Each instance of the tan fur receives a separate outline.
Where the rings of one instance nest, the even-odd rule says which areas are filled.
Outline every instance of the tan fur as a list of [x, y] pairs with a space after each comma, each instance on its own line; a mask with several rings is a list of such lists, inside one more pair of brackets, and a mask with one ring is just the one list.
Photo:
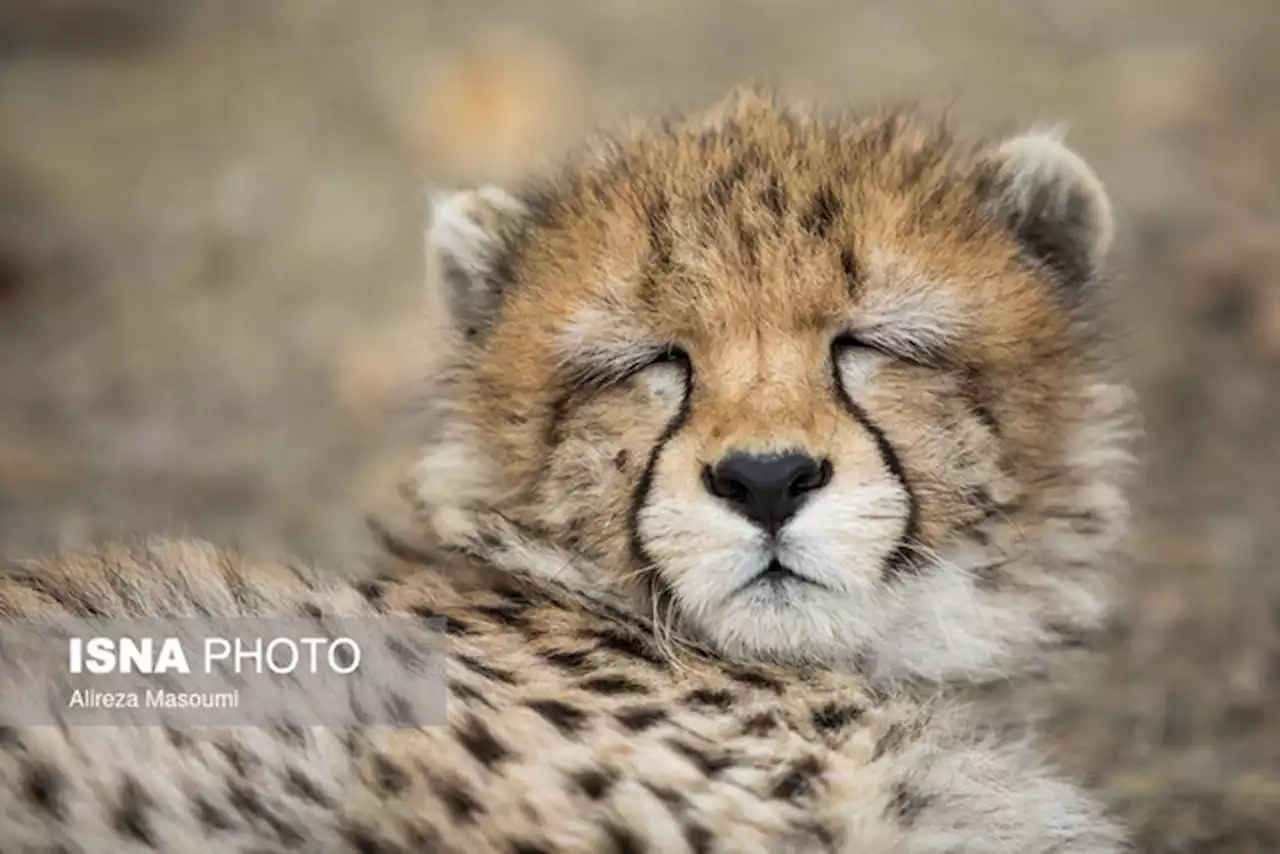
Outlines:
[[[451, 620], [448, 723], [443, 727], [280, 730], [0, 728], [0, 839], [16, 851], [594, 851], [1119, 852], [1122, 836], [1087, 795], [1053, 774], [1021, 740], [984, 728], [943, 685], [909, 691], [895, 681], [1003, 676], [1099, 623], [1110, 554], [1123, 527], [1124, 392], [1105, 379], [1089, 320], [1111, 212], [1093, 173], [1055, 141], [964, 148], [939, 129], [898, 116], [860, 121], [810, 119], [744, 94], [703, 115], [604, 145], [558, 179], [513, 196], [493, 187], [440, 200], [427, 245], [457, 351], [434, 399], [441, 417], [409, 487], [427, 545], [384, 538], [404, 565], [372, 581], [252, 563], [200, 543], [156, 543], [59, 558], [0, 574], [0, 617], [289, 614], [443, 616]], [[700, 471], [728, 453], [789, 451], [829, 458], [833, 475], [772, 541], [706, 491]], [[813, 584], [751, 585], [754, 575], [775, 557]], [[0, 652], [0, 714], [17, 689], [19, 666]]]
[[[1093, 802], [1051, 774], [1023, 744], [979, 735], [956, 708], [881, 695], [858, 680], [826, 672], [731, 664], [685, 644], [659, 650], [645, 621], [567, 588], [511, 574], [491, 589], [466, 592], [425, 555], [377, 579], [355, 579], [293, 567], [253, 564], [201, 542], [157, 542], [70, 556], [0, 572], [0, 618], [44, 618], [93, 612], [104, 617], [314, 614], [321, 633], [329, 619], [354, 616], [441, 616], [450, 619], [448, 722], [440, 727], [321, 728], [282, 722], [278, 729], [0, 727], [0, 837], [5, 851], [346, 852], [844, 851], [849, 852], [1115, 852], [1120, 838]], [[21, 665], [0, 652], [0, 721], [7, 717]], [[34, 690], [63, 698], [62, 673], [50, 673]], [[538, 710], [552, 700], [559, 715]]]
[[[455, 247], [456, 221], [438, 218], [430, 237], [443, 287], [470, 310], [458, 312], [468, 335], [441, 390], [442, 439], [428, 447], [411, 489], [427, 523], [446, 542], [466, 542], [487, 526], [519, 524], [601, 568], [584, 580], [733, 657], [856, 667], [884, 679], [1001, 679], [1099, 627], [1127, 509], [1119, 486], [1126, 468], [1127, 393], [1110, 378], [1095, 321], [1100, 305], [1099, 268], [1113, 231], [1110, 207], [1096, 175], [1052, 136], [1038, 133], [997, 144], [962, 145], [942, 127], [901, 115], [846, 120], [811, 117], [745, 92], [705, 115], [640, 130], [575, 162], [562, 174], [513, 195], [456, 195], [450, 213], [484, 232], [485, 271], [449, 276], [477, 254]], [[775, 542], [707, 492], [700, 473], [730, 453], [800, 451], [833, 463], [833, 481], [810, 497]], [[810, 583], [750, 584], [774, 557]], [[462, 481], [449, 475], [461, 459], [472, 460]], [[851, 333], [863, 346], [833, 346]]]

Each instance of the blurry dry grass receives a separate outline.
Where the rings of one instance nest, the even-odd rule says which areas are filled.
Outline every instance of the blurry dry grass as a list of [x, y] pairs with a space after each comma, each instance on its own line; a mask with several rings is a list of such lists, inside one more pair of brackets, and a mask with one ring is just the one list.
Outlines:
[[786, 92], [833, 103], [915, 99], [987, 128], [1066, 118], [1072, 138], [1109, 181], [1126, 217], [1120, 286], [1132, 360], [1150, 436], [1125, 606], [1104, 656], [1053, 690], [1045, 726], [1063, 764], [1109, 793], [1148, 852], [1280, 851], [1280, 361], [1280, 59], [1280, 18], [1273, 0], [1072, 0], [866, 3], [744, 0], [567, 3], [235, 0], [192, 6], [144, 0], [9, 0], [0, 12], [0, 554], [21, 553], [137, 530], [190, 531], [259, 551], [287, 549], [330, 564], [363, 552], [362, 512], [394, 501], [391, 485], [414, 444], [402, 390], [429, 361], [431, 336], [419, 312], [421, 186], [509, 178], [553, 155], [591, 123], [613, 121], [639, 106], [709, 100], [743, 79], [776, 82]]

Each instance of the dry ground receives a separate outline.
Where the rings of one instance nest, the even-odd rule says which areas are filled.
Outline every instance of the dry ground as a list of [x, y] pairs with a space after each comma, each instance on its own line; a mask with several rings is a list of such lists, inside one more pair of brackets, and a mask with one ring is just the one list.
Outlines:
[[915, 0], [877, 3], [745, 0], [602, 0], [548, 3], [226, 0], [191, 7], [148, 0], [9, 0], [0, 6], [0, 554], [13, 555], [139, 530], [187, 531], [259, 551], [285, 549], [330, 564], [363, 551], [362, 512], [393, 500], [390, 486], [412, 448], [413, 424], [402, 388], [429, 362], [430, 328], [417, 314], [422, 183], [511, 177], [588, 126], [650, 104], [706, 101], [746, 78], [775, 83], [787, 92], [832, 103], [914, 99], [985, 129], [1059, 118], [1111, 185], [1125, 217], [1120, 261], [1123, 325], [1150, 435], [1125, 605], [1104, 657], [1056, 691], [1047, 727], [1064, 764], [1108, 793], [1149, 853], [1280, 851], [1280, 247], [1280, 10], [1274, 0]]

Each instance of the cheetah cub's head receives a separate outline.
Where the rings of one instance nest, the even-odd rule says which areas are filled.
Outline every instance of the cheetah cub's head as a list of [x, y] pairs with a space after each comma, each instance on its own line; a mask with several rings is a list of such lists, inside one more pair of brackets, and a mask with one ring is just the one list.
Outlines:
[[1098, 626], [1108, 567], [1103, 565], [1123, 529], [1124, 503], [1116, 482], [1124, 460], [1123, 391], [1109, 384], [1094, 321], [1102, 294], [1098, 273], [1113, 232], [1110, 205], [1094, 172], [1051, 135], [1032, 134], [989, 145], [963, 146], [938, 127], [898, 115], [856, 121], [811, 119], [744, 94], [704, 114], [612, 142], [558, 177], [513, 194], [491, 188], [439, 198], [427, 239], [430, 263], [450, 317], [454, 362], [437, 396], [445, 411], [439, 434], [416, 471], [415, 495], [442, 536], [510, 550], [517, 531], [533, 532], [604, 587], [733, 657], [857, 666], [886, 677], [989, 677]]

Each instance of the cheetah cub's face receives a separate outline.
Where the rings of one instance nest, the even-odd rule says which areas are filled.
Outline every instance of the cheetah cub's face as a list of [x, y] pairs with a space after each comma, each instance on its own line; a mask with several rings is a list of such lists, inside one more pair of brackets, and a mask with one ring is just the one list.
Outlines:
[[742, 95], [709, 113], [613, 143], [558, 178], [514, 195], [490, 188], [438, 200], [427, 243], [458, 339], [440, 435], [419, 468], [417, 492], [441, 529], [499, 546], [500, 534], [462, 531], [490, 512], [592, 561], [599, 583], [734, 656], [866, 666], [883, 675], [945, 678], [999, 670], [1009, 655], [1076, 638], [1099, 620], [1099, 559], [1118, 534], [1124, 506], [1112, 482], [1119, 459], [1113, 389], [1101, 383], [1092, 324], [1098, 267], [1111, 236], [1110, 206], [1093, 172], [1054, 138], [1037, 134], [972, 149], [903, 116], [832, 123], [795, 115]]

